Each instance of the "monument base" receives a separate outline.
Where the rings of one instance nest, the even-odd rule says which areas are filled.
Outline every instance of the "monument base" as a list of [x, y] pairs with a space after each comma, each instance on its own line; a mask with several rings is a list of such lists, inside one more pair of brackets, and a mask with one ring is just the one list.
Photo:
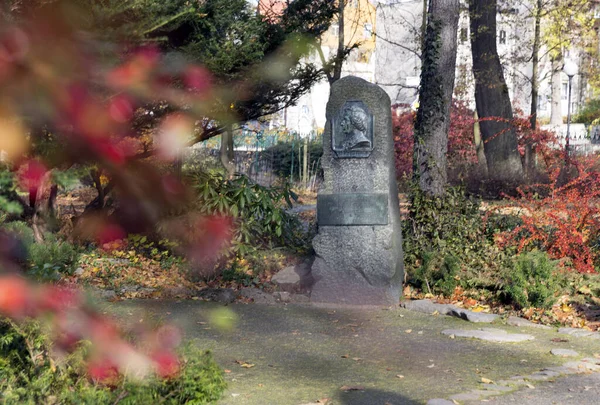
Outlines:
[[401, 292], [401, 281], [399, 277], [403, 272], [397, 268], [401, 265], [401, 251], [394, 240], [394, 233], [391, 226], [349, 227], [321, 227], [313, 243], [317, 256], [312, 266], [311, 274], [315, 283], [312, 288], [311, 303], [318, 303], [360, 305], [376, 305], [389, 306], [398, 305]]

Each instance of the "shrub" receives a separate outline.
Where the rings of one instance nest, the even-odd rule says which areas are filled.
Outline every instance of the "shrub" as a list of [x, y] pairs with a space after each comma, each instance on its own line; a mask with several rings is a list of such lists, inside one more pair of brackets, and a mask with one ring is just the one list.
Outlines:
[[242, 175], [232, 179], [227, 179], [220, 172], [198, 172], [191, 177], [197, 191], [198, 201], [198, 207], [201, 213], [213, 216], [228, 216], [234, 218], [235, 222], [233, 244], [234, 251], [242, 255], [252, 251], [254, 247], [275, 245], [295, 247], [301, 247], [304, 243], [299, 223], [296, 217], [287, 213], [285, 207], [292, 207], [292, 200], [297, 199], [297, 195], [291, 190], [289, 184], [277, 187], [265, 187], [252, 182], [248, 177]]
[[557, 272], [557, 267], [555, 261], [551, 260], [545, 252], [535, 251], [519, 254], [513, 261], [513, 265], [510, 269], [506, 271], [505, 280], [501, 289], [502, 294], [511, 302], [522, 308], [534, 307], [548, 309], [555, 303], [561, 290], [560, 279]]
[[[477, 162], [477, 157], [474, 142], [474, 123], [473, 112], [466, 107], [462, 102], [454, 101], [451, 108], [450, 127], [448, 138], [448, 167], [450, 171], [457, 172], [464, 172], [473, 164]], [[396, 173], [398, 178], [409, 177], [412, 173], [414, 139], [413, 132], [414, 126], [415, 112], [411, 111], [400, 113], [396, 105], [393, 111], [392, 117], [394, 138], [396, 155]]]
[[450, 255], [445, 256], [438, 267], [433, 266], [440, 261], [435, 260], [436, 252], [423, 252], [421, 264], [414, 272], [413, 282], [423, 291], [426, 291], [431, 294], [436, 293], [440, 293], [446, 296], [452, 295], [458, 284], [458, 271], [460, 267], [458, 261], [454, 256]]
[[513, 247], [520, 253], [537, 249], [547, 252], [552, 259], [568, 260], [564, 263], [582, 273], [595, 273], [594, 265], [600, 260], [600, 251], [593, 249], [594, 243], [600, 236], [600, 221], [597, 200], [600, 195], [600, 174], [595, 169], [579, 163], [579, 176], [564, 186], [558, 186], [558, 170], [553, 175], [553, 181], [549, 184], [518, 188], [519, 198], [510, 198], [511, 206], [517, 206], [521, 224], [513, 229], [496, 234], [496, 240], [499, 246], [504, 248]]
[[111, 404], [115, 403], [132, 404], [152, 403], [167, 404], [207, 404], [219, 399], [226, 385], [221, 371], [208, 352], [204, 353], [190, 345], [183, 352], [182, 368], [177, 376], [169, 379], [154, 378], [146, 381], [123, 380], [113, 386], [102, 385], [94, 383], [87, 373], [85, 365], [91, 346], [86, 342], [80, 342], [77, 350], [60, 361], [53, 359], [50, 355], [52, 348], [39, 323], [30, 321], [18, 326], [11, 321], [0, 319], [0, 402], [7, 404], [59, 403], [64, 404]]
[[435, 286], [429, 285], [430, 289], [446, 293], [451, 289], [455, 279], [464, 287], [472, 287], [476, 285], [489, 286], [495, 284], [490, 278], [501, 266], [504, 256], [486, 236], [484, 225], [477, 200], [467, 197], [461, 188], [449, 188], [444, 196], [432, 198], [425, 195], [414, 185], [407, 220], [403, 222], [404, 251], [407, 273], [413, 282], [422, 287], [426, 279]]
[[34, 236], [33, 231], [25, 222], [13, 222], [2, 225], [2, 228], [17, 235], [24, 244], [27, 250], [27, 270], [28, 274], [41, 281], [59, 280], [62, 274], [72, 274], [79, 258], [79, 252], [77, 248], [69, 242], [60, 240], [58, 237], [50, 233], [44, 233], [44, 243], [36, 243]]
[[[300, 176], [300, 172], [299, 153], [303, 153], [303, 141], [280, 143], [261, 152], [263, 157], [267, 156], [271, 158], [272, 162], [272, 169], [274, 173], [283, 178], [289, 178], [292, 173], [297, 180]], [[311, 174], [320, 173], [321, 169], [320, 161], [322, 156], [323, 150], [322, 142], [318, 141], [309, 142], [308, 155], [309, 157], [308, 168]], [[298, 149], [300, 145], [302, 149]]]
[[591, 125], [597, 123], [600, 118], [600, 99], [593, 99], [588, 101], [580, 111], [574, 116], [573, 121], [575, 123], [582, 123], [587, 125]]

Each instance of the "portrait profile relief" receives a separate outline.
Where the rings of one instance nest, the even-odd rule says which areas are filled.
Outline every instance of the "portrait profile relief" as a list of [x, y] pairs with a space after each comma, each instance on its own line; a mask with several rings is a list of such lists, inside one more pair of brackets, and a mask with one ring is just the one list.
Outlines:
[[368, 157], [373, 149], [373, 117], [368, 110], [362, 101], [348, 101], [342, 107], [333, 121], [332, 128], [332, 148], [338, 158], [361, 158]]

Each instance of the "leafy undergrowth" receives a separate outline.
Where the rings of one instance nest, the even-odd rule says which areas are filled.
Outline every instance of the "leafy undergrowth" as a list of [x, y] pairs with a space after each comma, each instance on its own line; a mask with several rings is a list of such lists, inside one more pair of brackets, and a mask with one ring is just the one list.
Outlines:
[[267, 290], [273, 289], [270, 283], [271, 276], [283, 268], [300, 260], [293, 253], [279, 250], [269, 251], [259, 251], [247, 258], [235, 258], [226, 262], [218, 272], [210, 279], [201, 281], [191, 281], [195, 278], [190, 278], [186, 262], [178, 258], [168, 258], [160, 260], [145, 257], [132, 250], [118, 250], [107, 252], [98, 250], [81, 256], [78, 269], [73, 276], [66, 277], [61, 281], [66, 284], [78, 284], [102, 290], [115, 292], [114, 299], [151, 298], [149, 299], [195, 298], [198, 292], [206, 288], [230, 288], [236, 290], [247, 287], [257, 287]]
[[[493, 313], [505, 317], [518, 316], [536, 323], [553, 326], [561, 326], [588, 329], [594, 331], [600, 331], [600, 299], [589, 294], [563, 295], [559, 297], [557, 303], [548, 309], [530, 307], [518, 309], [511, 305], [506, 305], [497, 300], [477, 294], [481, 291], [464, 291], [459, 286], [451, 296], [435, 295], [424, 292], [411, 286], [405, 286], [403, 293], [403, 298], [412, 300], [421, 299], [431, 299], [437, 303], [450, 304], [476, 312]], [[585, 293], [587, 288], [583, 287]]]

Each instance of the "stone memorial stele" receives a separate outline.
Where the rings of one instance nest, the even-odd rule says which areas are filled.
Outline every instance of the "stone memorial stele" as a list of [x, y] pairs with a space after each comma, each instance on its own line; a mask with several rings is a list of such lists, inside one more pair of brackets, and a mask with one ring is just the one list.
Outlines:
[[332, 86], [326, 112], [327, 122], [323, 138], [323, 150], [322, 165], [324, 172], [324, 181], [317, 195], [317, 211], [318, 233], [313, 242], [316, 258], [312, 266], [312, 275], [315, 281], [311, 294], [311, 302], [320, 304], [385, 305], [397, 305], [400, 297], [404, 270], [403, 265], [401, 228], [398, 195], [394, 164], [394, 151], [390, 99], [381, 88], [357, 77], [349, 76], [336, 81]]

